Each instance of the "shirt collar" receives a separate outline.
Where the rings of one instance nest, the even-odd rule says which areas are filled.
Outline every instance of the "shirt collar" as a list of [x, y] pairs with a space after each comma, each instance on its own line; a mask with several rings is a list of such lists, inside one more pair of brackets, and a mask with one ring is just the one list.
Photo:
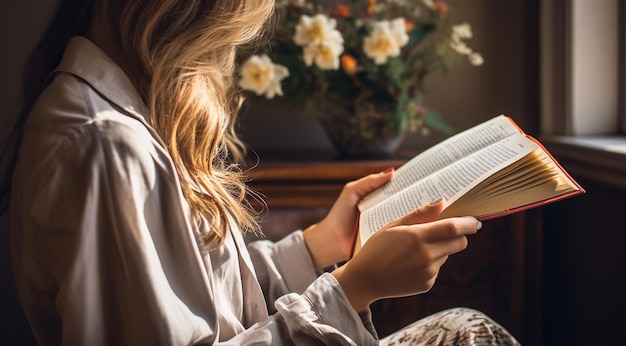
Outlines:
[[82, 79], [90, 85], [99, 93], [104, 97], [129, 113], [136, 116], [140, 116], [142, 120], [147, 121], [144, 115], [148, 110], [136, 89], [128, 77], [118, 65], [105, 53], [93, 43], [85, 37], [76, 36], [69, 41], [62, 60], [60, 64], [55, 70], [55, 72], [64, 72], [73, 74]]

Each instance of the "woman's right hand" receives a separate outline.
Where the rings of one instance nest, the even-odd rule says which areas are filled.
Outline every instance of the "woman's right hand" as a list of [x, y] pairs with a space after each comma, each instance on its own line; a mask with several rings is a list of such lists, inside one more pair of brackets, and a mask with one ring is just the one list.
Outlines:
[[333, 272], [355, 310], [361, 311], [374, 301], [384, 298], [414, 295], [428, 291], [434, 284], [440, 269], [450, 255], [461, 251], [466, 248], [468, 242], [466, 236], [477, 232], [482, 224], [473, 217], [463, 217], [451, 218], [434, 221], [442, 210], [444, 204], [440, 201], [417, 208], [412, 212], [390, 223], [371, 237], [351, 260]]

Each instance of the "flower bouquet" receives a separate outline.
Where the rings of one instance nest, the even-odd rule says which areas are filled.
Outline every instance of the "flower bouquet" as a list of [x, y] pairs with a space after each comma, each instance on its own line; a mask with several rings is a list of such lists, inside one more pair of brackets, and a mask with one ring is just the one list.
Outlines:
[[446, 132], [452, 131], [436, 113], [421, 106], [424, 78], [432, 72], [447, 72], [458, 62], [467, 58], [472, 65], [482, 65], [483, 58], [463, 41], [473, 37], [469, 23], [455, 23], [450, 6], [445, 0], [355, 0], [339, 3], [332, 1], [276, 0], [277, 25], [262, 50], [244, 58], [240, 71], [239, 85], [244, 89], [302, 113], [312, 114], [318, 117], [331, 140], [343, 155], [384, 155], [394, 151], [406, 131], [427, 135], [431, 128]]

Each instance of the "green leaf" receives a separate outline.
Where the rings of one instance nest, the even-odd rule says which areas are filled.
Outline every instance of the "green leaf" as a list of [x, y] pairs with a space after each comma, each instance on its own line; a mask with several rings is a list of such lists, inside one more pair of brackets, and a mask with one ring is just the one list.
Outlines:
[[439, 113], [429, 108], [424, 118], [424, 123], [428, 128], [436, 130], [448, 136], [453, 135], [456, 131], [445, 122], [441, 117]]
[[409, 35], [409, 41], [408, 45], [411, 46], [416, 45], [422, 42], [426, 37], [432, 33], [433, 33], [436, 28], [433, 24], [427, 23], [416, 27], [414, 30], [413, 29]]

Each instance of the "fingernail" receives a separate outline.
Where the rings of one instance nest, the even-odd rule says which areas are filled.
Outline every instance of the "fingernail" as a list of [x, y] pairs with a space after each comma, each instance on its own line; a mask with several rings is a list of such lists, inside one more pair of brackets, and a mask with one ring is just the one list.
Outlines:
[[389, 173], [393, 171], [394, 169], [394, 167], [392, 166], [387, 168], [382, 172], [385, 173]]
[[442, 198], [441, 196], [436, 198], [435, 198], [430, 201], [429, 203], [430, 205], [439, 204], [437, 203], [441, 202]]
[[477, 231], [481, 229], [482, 227], [482, 223], [481, 221], [477, 221], [476, 228]]

